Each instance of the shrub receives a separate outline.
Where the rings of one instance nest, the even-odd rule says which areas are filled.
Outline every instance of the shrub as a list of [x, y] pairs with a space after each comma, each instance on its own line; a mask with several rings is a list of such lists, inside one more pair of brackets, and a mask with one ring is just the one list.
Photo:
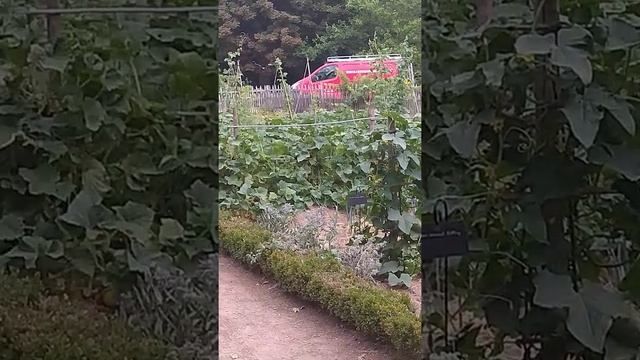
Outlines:
[[299, 295], [318, 304], [340, 319], [353, 325], [360, 330], [387, 339], [396, 349], [410, 353], [417, 353], [420, 347], [421, 333], [421, 321], [414, 313], [409, 298], [404, 294], [378, 287], [371, 282], [359, 277], [351, 270], [343, 266], [330, 252], [311, 252], [300, 254], [290, 250], [282, 250], [270, 247], [272, 235], [251, 221], [230, 217], [220, 222], [220, 236], [222, 249], [236, 259], [248, 263], [247, 258], [248, 253], [257, 249], [261, 251], [256, 263], [264, 273], [271, 276], [286, 290]]
[[12, 274], [4, 275], [0, 274], [0, 360], [82, 360], [86, 359], [99, 360], [127, 359], [132, 360], [154, 360], [163, 359], [167, 353], [167, 347], [159, 341], [147, 338], [130, 328], [122, 321], [106, 314], [98, 312], [94, 307], [77, 300], [73, 300], [65, 296], [45, 296], [43, 283], [34, 278], [19, 277]]

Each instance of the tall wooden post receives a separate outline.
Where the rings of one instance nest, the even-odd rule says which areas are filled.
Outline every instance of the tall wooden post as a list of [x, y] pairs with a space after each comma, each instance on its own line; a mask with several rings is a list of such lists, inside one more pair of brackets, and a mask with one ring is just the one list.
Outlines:
[[234, 104], [232, 112], [232, 137], [235, 138], [237, 137], [238, 133], [238, 114], [237, 105]]
[[373, 102], [373, 93], [369, 92], [368, 96], [367, 107], [367, 113], [369, 125], [369, 131], [372, 132], [374, 131], [376, 126], [375, 111], [375, 106]]
[[[59, 15], [47, 15], [47, 32], [49, 41], [54, 49], [55, 47], [59, 34], [60, 28]], [[49, 9], [59, 8], [59, 4], [58, 0], [46, 0], [46, 7]]]

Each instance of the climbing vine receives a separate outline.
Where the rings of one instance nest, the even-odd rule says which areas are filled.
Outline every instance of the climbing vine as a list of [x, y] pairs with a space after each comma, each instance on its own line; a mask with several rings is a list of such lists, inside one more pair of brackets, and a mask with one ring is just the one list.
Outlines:
[[[56, 44], [46, 30], [43, 16], [26, 16], [27, 4], [21, 1], [3, 1], [0, 24], [0, 265], [36, 269], [44, 273], [69, 270], [108, 282], [126, 279], [134, 272], [146, 271], [154, 261], [169, 261], [185, 266], [193, 263], [193, 257], [216, 250], [212, 237], [215, 214], [216, 148], [217, 129], [212, 117], [217, 91], [217, 73], [215, 43], [215, 13], [143, 15], [66, 15], [60, 17]], [[165, 6], [182, 5], [180, 1], [168, 1]], [[78, 5], [61, 1], [61, 7]]]
[[[454, 217], [464, 221], [472, 235], [471, 253], [452, 263], [450, 280], [456, 296], [463, 299], [463, 310], [484, 316], [484, 322], [461, 327], [455, 335], [455, 349], [467, 359], [502, 358], [506, 344], [514, 340], [521, 359], [636, 359], [640, 348], [640, 327], [637, 321], [640, 284], [640, 246], [637, 222], [640, 217], [640, 134], [636, 131], [638, 125], [640, 65], [638, 54], [640, 7], [632, 2], [558, 1], [546, 0], [529, 5], [521, 2], [500, 2], [493, 9], [491, 22], [477, 25], [468, 10], [453, 3], [435, 2], [423, 25], [427, 71], [423, 148], [428, 213], [437, 199], [445, 199]], [[431, 310], [426, 332], [442, 329], [442, 315]], [[445, 350], [442, 342], [436, 342], [430, 352]]]

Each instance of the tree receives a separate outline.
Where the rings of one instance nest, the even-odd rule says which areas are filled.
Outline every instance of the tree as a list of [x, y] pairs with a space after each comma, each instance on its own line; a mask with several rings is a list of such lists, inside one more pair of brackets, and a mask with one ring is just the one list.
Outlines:
[[332, 24], [325, 31], [306, 44], [302, 51], [311, 58], [318, 58], [326, 56], [339, 54], [350, 55], [357, 53], [369, 51], [369, 41], [375, 37], [381, 47], [393, 51], [398, 49], [405, 39], [416, 51], [415, 65], [419, 63], [420, 33], [420, 27], [421, 19], [418, 11], [421, 7], [421, 0], [346, 0], [346, 8], [350, 16], [346, 19]]
[[219, 47], [222, 57], [242, 45], [242, 54], [239, 60], [243, 73], [251, 82], [264, 84], [273, 83], [274, 71], [269, 65], [278, 57], [283, 61], [286, 71], [292, 73], [292, 77], [302, 76], [306, 59], [297, 51], [306, 41], [325, 29], [328, 25], [347, 18], [344, 0], [222, 0], [219, 15], [220, 22], [219, 31]]

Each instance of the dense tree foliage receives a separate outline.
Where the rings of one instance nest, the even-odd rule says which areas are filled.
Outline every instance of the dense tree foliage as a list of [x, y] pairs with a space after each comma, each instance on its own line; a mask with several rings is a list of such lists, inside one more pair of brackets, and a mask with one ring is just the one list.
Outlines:
[[242, 55], [240, 62], [244, 74], [253, 82], [264, 84], [273, 83], [274, 71], [269, 65], [278, 57], [294, 72], [296, 76], [301, 76], [305, 65], [305, 60], [303, 56], [296, 55], [300, 47], [304, 44], [306, 40], [323, 31], [328, 24], [343, 19], [347, 16], [344, 5], [344, 0], [323, 0], [319, 1], [301, 0], [243, 0], [235, 1], [225, 0], [221, 2], [219, 35], [220, 43], [219, 51], [224, 55], [242, 46]]
[[306, 56], [310, 58], [312, 70], [323, 62], [327, 56], [365, 53], [370, 49], [369, 41], [376, 37], [384, 48], [393, 48], [396, 52], [405, 39], [417, 49], [419, 44], [419, 19], [417, 10], [421, 3], [417, 0], [406, 1], [321, 0], [246, 0], [232, 1], [226, 0], [221, 2], [219, 37], [221, 57], [243, 46], [240, 62], [244, 75], [252, 82], [258, 84], [271, 84], [274, 80], [275, 69], [269, 65], [278, 57], [282, 60], [292, 82], [297, 80], [303, 75], [306, 64]]

